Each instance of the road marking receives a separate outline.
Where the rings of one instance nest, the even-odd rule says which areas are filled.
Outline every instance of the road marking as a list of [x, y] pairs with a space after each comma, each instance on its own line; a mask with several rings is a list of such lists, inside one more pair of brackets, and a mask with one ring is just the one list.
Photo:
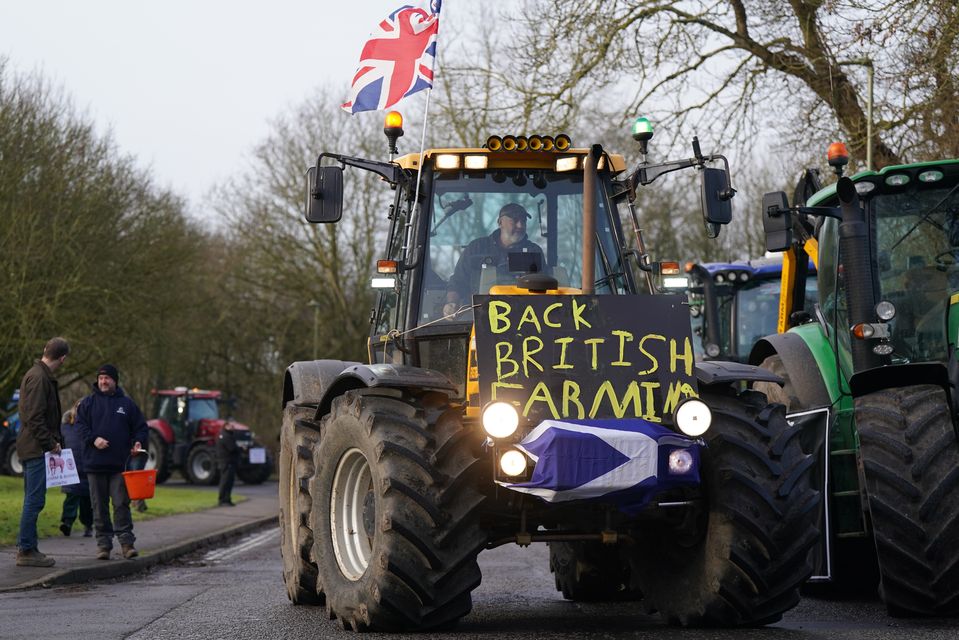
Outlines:
[[245, 537], [239, 540], [236, 544], [232, 546], [211, 551], [204, 555], [203, 560], [211, 562], [219, 562], [231, 559], [241, 554], [265, 543], [269, 541], [280, 532], [278, 527], [274, 527], [269, 530]]

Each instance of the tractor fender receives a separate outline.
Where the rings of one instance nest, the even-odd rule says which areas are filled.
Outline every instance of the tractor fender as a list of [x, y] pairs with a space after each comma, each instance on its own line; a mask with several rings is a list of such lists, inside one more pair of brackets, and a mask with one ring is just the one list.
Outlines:
[[172, 444], [174, 441], [174, 433], [172, 428], [165, 420], [159, 419], [152, 419], [147, 422], [149, 429], [157, 432], [166, 444]]
[[284, 376], [282, 407], [284, 408], [291, 402], [298, 405], [316, 405], [322, 400], [325, 390], [331, 386], [338, 376], [346, 370], [359, 364], [355, 362], [336, 360], [316, 360], [312, 361], [301, 361], [295, 362], [288, 367]]
[[698, 382], [704, 385], [726, 384], [743, 381], [765, 381], [782, 384], [783, 380], [778, 376], [757, 366], [728, 361], [703, 361], [695, 363], [695, 371]]
[[324, 393], [317, 410], [317, 416], [322, 416], [329, 412], [333, 399], [350, 389], [377, 387], [432, 389], [448, 392], [455, 392], [456, 388], [446, 375], [434, 370], [412, 366], [378, 363], [380, 364], [357, 364], [345, 368]]
[[888, 388], [917, 385], [934, 385], [942, 387], [951, 406], [952, 391], [946, 366], [937, 362], [924, 362], [882, 366], [868, 369], [855, 373], [850, 379], [849, 383], [851, 395], [855, 398]]
[[796, 333], [789, 332], [767, 336], [755, 344], [749, 356], [749, 362], [754, 365], [760, 365], [767, 357], [778, 354], [782, 360], [788, 379], [803, 407], [816, 407], [829, 406], [831, 402], [830, 395], [823, 380], [819, 365], [805, 340]]

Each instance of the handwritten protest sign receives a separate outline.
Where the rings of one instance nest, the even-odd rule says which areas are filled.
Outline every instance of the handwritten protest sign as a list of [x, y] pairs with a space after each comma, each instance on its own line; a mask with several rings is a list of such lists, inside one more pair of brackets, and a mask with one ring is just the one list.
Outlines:
[[480, 305], [475, 316], [476, 346], [481, 405], [496, 399], [511, 402], [529, 419], [637, 417], [658, 423], [669, 417], [683, 398], [697, 395], [692, 342], [685, 295], [644, 296], [568, 296], [518, 295], [510, 296], [474, 296], [473, 302]]

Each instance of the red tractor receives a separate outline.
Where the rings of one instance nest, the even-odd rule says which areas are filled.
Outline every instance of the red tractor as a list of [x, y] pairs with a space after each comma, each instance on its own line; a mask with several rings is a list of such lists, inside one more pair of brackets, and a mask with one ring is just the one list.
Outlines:
[[187, 480], [193, 484], [208, 485], [217, 484], [219, 477], [215, 447], [217, 438], [227, 422], [232, 423], [241, 452], [237, 475], [246, 484], [259, 484], [268, 479], [273, 467], [269, 451], [256, 441], [248, 426], [220, 417], [219, 405], [222, 401], [222, 392], [195, 388], [177, 387], [170, 390], [154, 390], [150, 393], [155, 396], [153, 419], [149, 420], [149, 458], [146, 469], [157, 469], [157, 483], [167, 480], [174, 469], [180, 469]]

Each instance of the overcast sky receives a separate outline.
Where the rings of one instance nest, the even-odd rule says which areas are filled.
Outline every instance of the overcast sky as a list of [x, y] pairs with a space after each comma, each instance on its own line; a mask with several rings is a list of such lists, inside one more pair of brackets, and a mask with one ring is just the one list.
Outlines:
[[192, 212], [200, 214], [203, 194], [216, 182], [244, 166], [244, 154], [268, 132], [269, 120], [310, 95], [320, 83], [339, 88], [345, 101], [362, 45], [377, 22], [404, 2], [400, 0], [269, 0], [165, 0], [159, 3], [130, 0], [10, 0], [0, 5], [0, 56], [8, 57], [8, 72], [40, 72], [72, 96], [78, 108], [94, 119], [104, 131], [110, 129], [121, 151], [137, 156], [140, 166], [151, 167], [158, 184], [171, 187], [190, 199]]

